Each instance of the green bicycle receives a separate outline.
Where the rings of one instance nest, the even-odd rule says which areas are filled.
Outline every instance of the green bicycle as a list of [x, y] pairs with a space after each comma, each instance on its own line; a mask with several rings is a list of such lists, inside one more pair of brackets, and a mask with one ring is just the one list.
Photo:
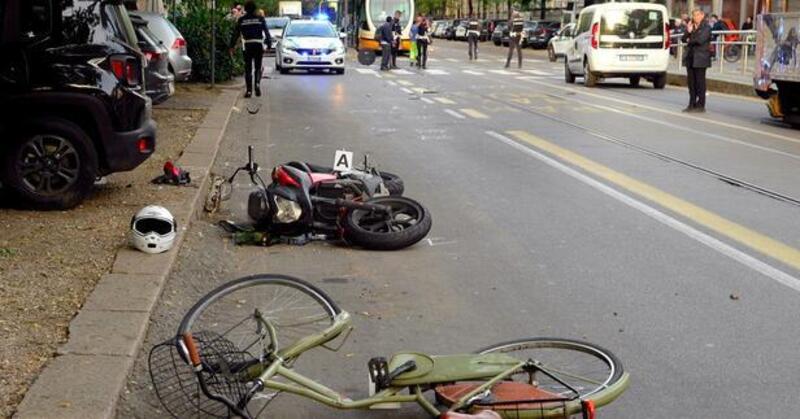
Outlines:
[[[594, 419], [596, 408], [606, 405], [620, 396], [628, 386], [629, 378], [620, 361], [611, 352], [590, 343], [556, 338], [529, 338], [493, 345], [471, 354], [429, 355], [418, 352], [400, 352], [389, 358], [373, 358], [367, 363], [374, 394], [359, 400], [352, 400], [296, 371], [293, 364], [303, 353], [319, 346], [336, 352], [343, 345], [352, 329], [350, 315], [341, 309], [321, 290], [303, 280], [281, 275], [256, 275], [235, 280], [217, 288], [198, 301], [183, 318], [176, 337], [152, 348], [149, 358], [150, 373], [157, 396], [167, 410], [175, 417], [195, 416], [252, 418], [260, 415], [279, 393], [289, 393], [305, 397], [338, 409], [365, 409], [389, 404], [416, 403], [433, 416], [445, 417], [446, 412], [474, 412], [491, 409], [504, 418], [565, 418], [576, 415]], [[337, 346], [331, 346], [334, 340], [341, 340]]]

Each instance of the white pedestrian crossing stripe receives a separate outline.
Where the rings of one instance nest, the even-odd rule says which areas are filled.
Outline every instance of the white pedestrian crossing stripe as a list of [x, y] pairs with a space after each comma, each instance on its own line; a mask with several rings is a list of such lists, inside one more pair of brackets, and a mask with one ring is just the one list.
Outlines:
[[446, 61], [453, 62], [458, 62], [459, 60], [452, 58], [446, 58]]
[[403, 69], [397, 69], [391, 71], [392, 74], [401, 75], [411, 75], [415, 73], [413, 73], [407, 70]]
[[501, 70], [488, 70], [492, 73], [502, 75], [516, 75], [519, 73], [511, 72], [513, 71]]
[[463, 73], [473, 75], [479, 76], [483, 76], [484, 74], [484, 73], [476, 71], [470, 70], [462, 70]]
[[531, 69], [529, 70], [521, 70], [524, 72], [531, 74], [542, 76], [550, 76], [554, 74], [548, 72], [537, 70]]
[[429, 69], [425, 70], [426, 74], [435, 75], [448, 75], [450, 74], [446, 71], [439, 69]]
[[437, 58], [429, 58], [428, 57], [427, 62], [438, 62], [441, 60]]
[[355, 68], [355, 70], [361, 74], [376, 74], [375, 70], [371, 69]]

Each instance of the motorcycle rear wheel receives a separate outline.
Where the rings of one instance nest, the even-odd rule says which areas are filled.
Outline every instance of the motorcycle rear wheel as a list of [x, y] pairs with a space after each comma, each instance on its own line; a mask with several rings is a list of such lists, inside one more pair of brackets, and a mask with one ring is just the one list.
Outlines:
[[375, 250], [398, 250], [412, 245], [423, 239], [428, 233], [433, 225], [430, 213], [419, 203], [408, 198], [391, 196], [371, 199], [365, 202], [372, 204], [385, 205], [392, 209], [391, 215], [360, 209], [351, 210], [344, 216], [345, 238], [352, 243], [366, 249]]

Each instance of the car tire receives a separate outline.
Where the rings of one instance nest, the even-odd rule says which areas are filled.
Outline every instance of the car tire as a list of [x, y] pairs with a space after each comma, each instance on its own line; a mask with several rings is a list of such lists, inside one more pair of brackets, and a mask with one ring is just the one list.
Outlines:
[[499, 41], [493, 41], [494, 45], [496, 46], [500, 46], [501, 44], [501, 42]]
[[584, 63], [584, 85], [591, 88], [596, 86], [598, 81], [598, 76], [590, 70], [591, 69], [587, 59]]
[[548, 54], [548, 58], [550, 62], [554, 62], [558, 59], [557, 58], [553, 49], [552, 45], [549, 45], [547, 49]]
[[655, 89], [664, 89], [667, 83], [667, 74], [665, 73], [660, 73], [653, 78], [653, 85]]
[[569, 67], [567, 58], [565, 57], [564, 61], [565, 67], [565, 80], [567, 84], [574, 84], [576, 79], [576, 78], [575, 74], [571, 71]]
[[279, 68], [279, 73], [283, 75], [284, 75], [288, 74], [290, 70], [286, 68], [282, 67]]
[[[98, 173], [98, 156], [92, 140], [82, 128], [72, 122], [58, 118], [29, 120], [15, 130], [9, 143], [3, 151], [0, 163], [0, 178], [13, 194], [30, 207], [43, 210], [60, 210], [72, 208], [81, 203], [90, 193]], [[44, 153], [42, 159], [47, 159], [47, 164], [52, 164], [53, 168], [36, 170], [26, 176], [22, 173], [25, 156], [32, 157], [30, 153], [38, 150]], [[33, 182], [39, 182], [36, 177], [48, 179], [48, 185], [41, 184], [34, 186]], [[44, 186], [58, 190], [43, 191]], [[69, 173], [72, 178], [66, 179], [64, 173]], [[61, 176], [53, 176], [54, 169]]]
[[637, 87], [640, 85], [641, 77], [639, 76], [631, 76], [633, 77], [629, 77], [629, 83], [631, 87]]
[[338, 75], [344, 75], [345, 73], [345, 69], [341, 68], [343, 69], [335, 69], [335, 73]]

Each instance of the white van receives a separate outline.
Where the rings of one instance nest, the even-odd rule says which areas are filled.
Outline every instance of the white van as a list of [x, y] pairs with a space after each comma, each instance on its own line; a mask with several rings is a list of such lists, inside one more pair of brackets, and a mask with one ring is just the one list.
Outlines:
[[566, 52], [565, 67], [565, 79], [567, 83], [574, 83], [576, 76], [583, 76], [586, 87], [594, 87], [599, 80], [613, 77], [628, 78], [631, 85], [637, 86], [643, 77], [652, 82], [655, 88], [662, 89], [666, 84], [670, 42], [668, 24], [668, 12], [664, 5], [649, 3], [629, 3], [605, 3], [586, 7], [580, 12], [573, 41]]

